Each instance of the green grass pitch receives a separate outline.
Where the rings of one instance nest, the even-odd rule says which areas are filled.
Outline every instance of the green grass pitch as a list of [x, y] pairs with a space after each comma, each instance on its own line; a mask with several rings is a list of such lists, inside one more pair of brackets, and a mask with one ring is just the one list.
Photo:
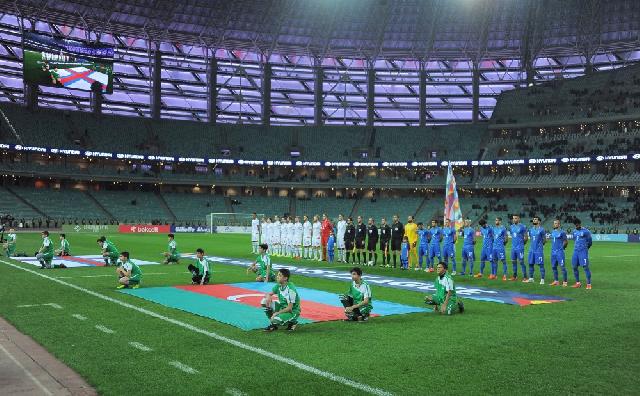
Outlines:
[[[375, 318], [367, 323], [328, 322], [299, 326], [295, 333], [246, 331], [116, 292], [116, 279], [113, 268], [86, 268], [47, 270], [41, 272], [69, 283], [261, 349], [393, 394], [636, 394], [640, 388], [640, 312], [640, 244], [595, 242], [590, 254], [594, 287], [592, 291], [480, 279], [457, 278], [459, 284], [484, 286], [568, 297], [568, 302], [521, 307], [466, 299], [466, 313], [449, 317], [432, 314], [399, 315]], [[37, 267], [2, 258], [0, 262], [0, 314], [78, 372], [102, 394], [209, 395], [239, 392], [250, 395], [361, 394], [365, 392], [170, 323], [7, 265], [7, 261], [38, 272]], [[191, 252], [202, 246], [210, 255], [251, 259], [249, 235], [214, 235], [176, 234], [180, 252]], [[161, 261], [160, 253], [166, 249], [165, 235], [111, 235], [120, 250], [129, 250], [134, 258]], [[143, 287], [188, 284], [190, 279], [184, 258], [178, 266], [144, 266]], [[421, 306], [423, 297], [420, 293], [373, 286], [374, 298]], [[242, 268], [215, 263], [212, 283], [228, 283], [252, 280]], [[338, 293], [345, 291], [348, 283], [300, 276], [290, 279], [297, 285]], [[69, 234], [73, 254], [98, 254], [97, 234]], [[365, 273], [384, 274], [423, 280], [433, 280], [433, 274], [364, 267]], [[18, 234], [18, 251], [34, 252], [40, 244], [39, 234]], [[346, 265], [274, 258], [274, 262], [348, 270]], [[198, 371], [189, 374], [169, 364], [175, 360]], [[553, 278], [546, 244], [547, 284]], [[152, 349], [146, 352], [131, 347], [128, 342], [138, 342]], [[52, 302], [64, 307], [58, 310], [50, 306], [18, 307]], [[114, 334], [97, 331], [96, 324], [114, 330]], [[87, 320], [75, 319], [74, 314], [83, 315]], [[566, 253], [570, 259], [571, 242]], [[57, 243], [57, 233], [51, 239]]]

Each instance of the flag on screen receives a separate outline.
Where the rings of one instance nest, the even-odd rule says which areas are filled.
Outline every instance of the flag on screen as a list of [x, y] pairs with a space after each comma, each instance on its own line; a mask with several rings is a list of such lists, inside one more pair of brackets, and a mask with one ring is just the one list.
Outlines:
[[446, 184], [446, 191], [444, 213], [444, 219], [450, 219], [451, 224], [455, 225], [455, 229], [458, 230], [462, 227], [463, 223], [462, 215], [459, 202], [456, 186], [456, 182], [453, 173], [451, 165], [449, 163]]

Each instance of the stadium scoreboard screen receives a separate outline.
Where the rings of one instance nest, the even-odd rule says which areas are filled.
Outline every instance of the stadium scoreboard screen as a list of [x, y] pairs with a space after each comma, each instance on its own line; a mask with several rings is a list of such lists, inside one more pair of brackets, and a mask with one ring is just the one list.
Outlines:
[[53, 37], [30, 32], [25, 32], [23, 36], [23, 46], [24, 50], [23, 65], [24, 82], [34, 83], [39, 85], [91, 91], [93, 86], [99, 86], [102, 93], [113, 93], [113, 69], [114, 47], [95, 44], [89, 44], [74, 40]]

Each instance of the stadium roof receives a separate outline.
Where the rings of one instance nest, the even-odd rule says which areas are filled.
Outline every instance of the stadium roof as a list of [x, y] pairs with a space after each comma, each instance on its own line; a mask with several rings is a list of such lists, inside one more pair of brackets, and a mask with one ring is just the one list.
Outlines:
[[[320, 63], [325, 72], [323, 116], [327, 124], [364, 124], [366, 116], [366, 67], [373, 66], [376, 71], [375, 125], [416, 125], [418, 121], [418, 70], [422, 67], [428, 72], [427, 103], [429, 125], [471, 120], [471, 82], [473, 61], [480, 69], [480, 119], [489, 119], [498, 93], [525, 84], [524, 62], [527, 58], [534, 65], [536, 81], [583, 75], [588, 61], [597, 70], [623, 66], [640, 58], [640, 1], [566, 0], [346, 0], [184, 0], [180, 1], [150, 0], [0, 0], [0, 100], [19, 100], [22, 94], [20, 30], [28, 29], [90, 41], [99, 41], [116, 46], [114, 94], [105, 97], [105, 113], [149, 116], [150, 54], [158, 44], [163, 56], [163, 117], [206, 120], [206, 62], [213, 53], [218, 59], [218, 121], [260, 123], [261, 64], [267, 61], [274, 64], [272, 86], [272, 124], [304, 125], [313, 122], [314, 64]], [[85, 111], [89, 107], [88, 93], [41, 86], [41, 104]]]

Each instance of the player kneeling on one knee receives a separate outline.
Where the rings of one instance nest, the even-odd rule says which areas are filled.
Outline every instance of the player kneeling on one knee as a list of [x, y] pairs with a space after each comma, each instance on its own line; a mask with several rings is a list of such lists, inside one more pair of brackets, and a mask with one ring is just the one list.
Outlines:
[[131, 287], [135, 289], [139, 287], [141, 280], [142, 276], [142, 272], [137, 264], [131, 261], [130, 258], [129, 252], [124, 251], [119, 254], [119, 264], [116, 269], [119, 279], [119, 285], [116, 287], [119, 289]]
[[249, 271], [257, 273], [256, 282], [271, 282], [276, 280], [276, 274], [272, 268], [269, 254], [267, 252], [269, 247], [266, 243], [264, 244], [260, 244], [258, 250], [259, 254], [255, 261], [247, 269], [247, 275]]
[[348, 291], [346, 294], [340, 295], [340, 299], [345, 309], [346, 321], [367, 321], [373, 308], [372, 303], [372, 296], [371, 289], [368, 283], [362, 280], [362, 270], [358, 267], [353, 267], [350, 272], [352, 277], [352, 282]]
[[261, 304], [265, 308], [265, 312], [271, 324], [263, 330], [269, 332], [277, 330], [279, 326], [287, 325], [287, 330], [291, 331], [295, 330], [301, 310], [300, 305], [300, 298], [295, 286], [293, 283], [289, 282], [290, 272], [287, 268], [283, 268], [278, 271], [276, 279], [277, 283], [270, 292], [266, 294]]
[[440, 262], [437, 267], [437, 271], [438, 275], [435, 282], [436, 293], [425, 297], [425, 303], [431, 305], [435, 305], [435, 311], [439, 313], [449, 315], [457, 312], [464, 313], [464, 304], [457, 298], [456, 291], [453, 279], [447, 271], [448, 267], [446, 263]]
[[192, 275], [192, 285], [198, 285], [196, 284], [203, 285], [208, 284], [210, 279], [210, 262], [204, 257], [205, 251], [201, 248], [196, 249], [196, 256], [195, 265], [189, 263], [188, 269]]

